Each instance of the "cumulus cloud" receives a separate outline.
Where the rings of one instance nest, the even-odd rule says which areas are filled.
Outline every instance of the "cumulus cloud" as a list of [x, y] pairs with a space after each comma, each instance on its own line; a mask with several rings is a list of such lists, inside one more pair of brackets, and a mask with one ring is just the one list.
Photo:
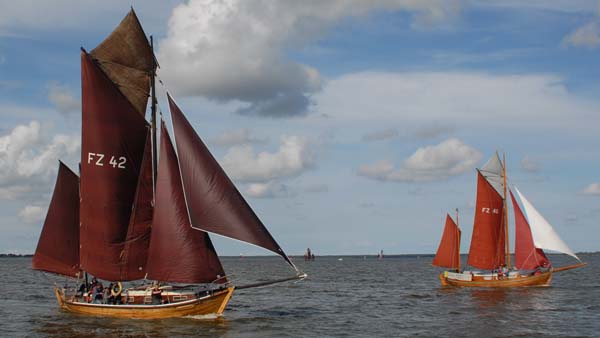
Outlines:
[[382, 130], [373, 132], [363, 135], [362, 140], [365, 141], [375, 141], [386, 140], [396, 138], [399, 136], [399, 132], [397, 128], [389, 128]]
[[222, 162], [224, 169], [232, 178], [241, 182], [264, 182], [278, 178], [295, 176], [311, 167], [314, 163], [314, 154], [310, 151], [307, 140], [297, 136], [282, 136], [279, 148], [275, 153], [265, 152], [267, 151], [256, 153], [251, 145], [244, 145], [232, 147], [225, 155]]
[[81, 103], [80, 105], [80, 100], [75, 97], [70, 89], [62, 85], [55, 83], [51, 83], [48, 87], [48, 98], [58, 111], [63, 114], [67, 114], [80, 111]]
[[539, 165], [529, 156], [524, 156], [520, 162], [521, 168], [528, 172], [530, 172], [534, 173], [539, 171], [540, 169]]
[[377, 180], [384, 181], [415, 182], [442, 180], [461, 174], [474, 168], [476, 164], [481, 158], [481, 153], [475, 149], [455, 138], [451, 138], [437, 145], [419, 148], [416, 152], [406, 159], [397, 170], [390, 161], [385, 160], [377, 162], [371, 165], [365, 165], [360, 167], [358, 171], [358, 175]]
[[562, 42], [563, 46], [567, 46], [582, 47], [586, 48], [593, 49], [600, 46], [600, 20], [595, 22], [591, 22], [577, 29], [565, 37]]
[[261, 143], [266, 143], [268, 139], [258, 137], [252, 134], [252, 132], [248, 129], [245, 128], [243, 129], [228, 131], [224, 132], [210, 141], [219, 146], [230, 146], [246, 144]]
[[376, 10], [406, 11], [413, 15], [413, 27], [427, 27], [440, 24], [457, 16], [460, 11], [459, 1], [424, 0], [392, 0], [373, 2], [357, 0], [343, 0], [308, 2], [289, 0], [279, 1], [257, 0], [253, 1], [243, 0], [192, 0], [175, 8], [169, 21], [168, 34], [161, 42], [158, 54], [165, 73], [161, 74], [180, 94], [199, 95], [218, 100], [239, 100], [249, 104], [237, 112], [242, 114], [275, 117], [304, 115], [311, 101], [309, 96], [321, 89], [321, 76], [315, 68], [290, 59], [288, 51], [300, 47], [325, 35], [330, 27], [344, 18], [364, 16]]
[[44, 219], [46, 214], [46, 209], [38, 206], [28, 205], [19, 211], [18, 215], [21, 220], [25, 223], [29, 223], [31, 224], [38, 223]]
[[56, 171], [58, 158], [77, 155], [80, 145], [79, 136], [58, 134], [49, 139], [42, 134], [40, 122], [33, 121], [26, 125], [17, 125], [8, 135], [0, 136], [0, 197], [14, 199], [20, 195], [36, 189], [47, 188], [47, 184], [52, 183], [52, 176]]
[[582, 190], [583, 195], [584, 194], [591, 195], [600, 195], [600, 183], [592, 183]]

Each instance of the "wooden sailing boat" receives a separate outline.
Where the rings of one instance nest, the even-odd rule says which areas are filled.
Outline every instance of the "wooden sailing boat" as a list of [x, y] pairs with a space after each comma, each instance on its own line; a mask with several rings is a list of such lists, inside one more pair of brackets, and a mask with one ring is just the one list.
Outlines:
[[[86, 280], [80, 292], [64, 287], [55, 287], [56, 299], [63, 310], [85, 314], [135, 318], [161, 318], [192, 315], [222, 314], [235, 288], [245, 288], [304, 278], [247, 203], [196, 133], [170, 95], [168, 99], [175, 137], [175, 146], [171, 141], [165, 123], [161, 121], [160, 158], [156, 154], [156, 103], [154, 81], [157, 66], [152, 47], [132, 9], [110, 36], [89, 53], [82, 49], [81, 56], [82, 80], [82, 151], [79, 177], [61, 162], [53, 196], [32, 263], [33, 269]], [[246, 286], [236, 287], [228, 280], [207, 231], [259, 246], [280, 255], [296, 272], [293, 277]], [[113, 283], [111, 303], [89, 301], [93, 294], [87, 283], [87, 274]], [[145, 113], [149, 95], [152, 109], [151, 123], [146, 122]], [[123, 288], [121, 282], [141, 281], [137, 287]]]
[[[496, 153], [477, 173], [477, 197], [473, 232], [467, 264], [479, 270], [465, 271], [461, 270], [460, 257], [460, 228], [447, 214], [444, 232], [437, 252], [432, 264], [436, 266], [450, 268], [454, 271], [444, 271], [439, 276], [442, 285], [469, 287], [499, 287], [550, 286], [553, 272], [562, 271], [579, 267], [584, 265], [560, 238], [549, 224], [519, 191], [515, 189], [524, 207], [527, 217], [523, 213], [511, 191], [510, 192], [515, 216], [515, 266], [511, 267], [508, 236], [508, 226], [506, 174], [505, 164]], [[569, 266], [554, 268], [544, 253], [543, 248], [567, 254], [577, 259], [580, 263]]]

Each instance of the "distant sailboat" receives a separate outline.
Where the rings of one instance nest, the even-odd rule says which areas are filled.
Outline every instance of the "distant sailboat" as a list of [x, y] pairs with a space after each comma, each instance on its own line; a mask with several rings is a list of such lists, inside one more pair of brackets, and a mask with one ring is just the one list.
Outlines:
[[[235, 289], [266, 285], [282, 281], [303, 279], [306, 275], [299, 271], [277, 243], [205, 146], [170, 95], [168, 99], [176, 142], [171, 141], [165, 123], [161, 120], [160, 158], [157, 153], [156, 130], [156, 104], [154, 80], [157, 65], [152, 49], [132, 9], [112, 34], [90, 53], [82, 49], [81, 58], [82, 78], [82, 136], [80, 178], [60, 162], [56, 186], [32, 264], [33, 269], [86, 280], [81, 292], [57, 286], [55, 292], [60, 307], [65, 310], [83, 314], [135, 318], [159, 318], [222, 313]], [[280, 255], [295, 271], [294, 277], [237, 287], [228, 280], [207, 232], [217, 234], [259, 246]], [[87, 273], [115, 284], [111, 291], [113, 304], [89, 302], [92, 292], [87, 286]], [[149, 124], [145, 118], [148, 96], [152, 96], [152, 120]], [[141, 286], [125, 289], [120, 282], [141, 281]]]
[[[508, 236], [508, 226], [506, 174], [505, 164], [496, 153], [477, 173], [478, 179], [474, 226], [467, 264], [479, 270], [462, 271], [460, 261], [460, 228], [447, 214], [443, 235], [432, 265], [453, 269], [453, 271], [444, 271], [439, 276], [442, 285], [482, 287], [548, 286], [551, 282], [553, 272], [561, 271], [585, 266], [560, 238], [552, 227], [520, 192], [515, 188], [528, 217], [523, 214], [511, 190], [510, 193], [515, 215], [515, 266], [511, 267]], [[578, 260], [578, 264], [556, 268], [552, 266], [543, 249], [551, 250], [567, 254]]]

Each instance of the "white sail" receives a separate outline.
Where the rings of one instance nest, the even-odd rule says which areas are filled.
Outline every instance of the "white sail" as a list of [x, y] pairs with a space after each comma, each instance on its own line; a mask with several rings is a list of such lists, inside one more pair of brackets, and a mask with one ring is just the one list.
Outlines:
[[558, 235], [549, 223], [533, 206], [520, 192], [515, 186], [515, 189], [523, 205], [526, 216], [530, 226], [534, 243], [537, 248], [551, 250], [567, 254], [579, 260], [579, 259], [567, 245]]
[[504, 183], [503, 174], [504, 170], [502, 162], [499, 157], [496, 152], [479, 171], [502, 197], [504, 193]]

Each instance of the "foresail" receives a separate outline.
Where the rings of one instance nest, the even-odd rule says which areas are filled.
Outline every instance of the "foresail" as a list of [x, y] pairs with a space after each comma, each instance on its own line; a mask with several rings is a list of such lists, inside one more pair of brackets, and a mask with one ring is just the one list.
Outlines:
[[522, 203], [530, 225], [534, 242], [537, 248], [545, 249], [559, 252], [567, 254], [579, 260], [579, 259], [575, 254], [558, 235], [549, 223], [533, 206], [517, 188], [514, 189]]
[[504, 181], [503, 177], [504, 173], [504, 167], [499, 157], [498, 153], [495, 153], [486, 163], [479, 171], [488, 181], [501, 196], [504, 194]]
[[80, 271], [79, 266], [79, 177], [60, 161], [57, 178], [54, 191], [36, 250], [32, 260], [32, 269], [45, 271], [73, 277], [77, 277]]
[[147, 264], [148, 278], [159, 281], [189, 283], [195, 283], [226, 282], [223, 269], [208, 235], [206, 232], [192, 228], [186, 208], [185, 200], [177, 158], [163, 121], [161, 128], [161, 141], [156, 193], [156, 200], [153, 219], [153, 227]]
[[152, 226], [153, 207], [154, 199], [152, 164], [152, 157], [150, 129], [147, 130], [146, 143], [134, 201], [133, 207], [121, 258], [121, 275], [125, 279], [142, 279], [146, 273], [146, 263]]
[[111, 34], [90, 53], [104, 72], [126, 97], [140, 114], [144, 117], [149, 96], [150, 80], [150, 74], [154, 66], [153, 54], [145, 34], [135, 14], [133, 8]]
[[515, 220], [515, 265], [518, 269], [527, 270], [532, 270], [538, 267], [548, 267], [550, 263], [543, 251], [540, 249], [535, 247], [530, 227], [517, 202], [511, 190], [510, 192], [511, 200], [512, 200]]
[[89, 55], [82, 51], [81, 59], [82, 77], [82, 132], [81, 159], [80, 252], [80, 263], [82, 269], [100, 278], [108, 280], [129, 280], [128, 276], [123, 275], [121, 258], [126, 240], [144, 152], [149, 125], [142, 116], [97, 65]]
[[272, 251], [283, 257], [291, 266], [295, 267], [242, 196], [218, 163], [214, 158], [170, 96], [168, 96], [173, 125], [178, 156], [185, 195], [193, 226], [199, 229], [236, 239], [259, 246]]
[[496, 269], [505, 264], [505, 240], [503, 222], [503, 198], [491, 184], [486, 180], [482, 174], [478, 171], [477, 196], [475, 211], [474, 225], [468, 259], [468, 264], [474, 267], [482, 269]]
[[443, 234], [436, 254], [433, 260], [432, 265], [440, 267], [457, 268], [460, 266], [460, 256], [459, 252], [461, 231], [449, 215], [447, 215]]

